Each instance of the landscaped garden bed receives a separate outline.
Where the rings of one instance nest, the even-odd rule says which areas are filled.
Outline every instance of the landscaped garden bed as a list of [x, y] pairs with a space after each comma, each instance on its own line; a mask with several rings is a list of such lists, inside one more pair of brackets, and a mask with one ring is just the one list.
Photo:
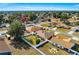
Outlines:
[[68, 55], [70, 53], [65, 52], [67, 51], [61, 50], [61, 49], [54, 46], [50, 43], [48, 43], [50, 42], [46, 43], [39, 47], [38, 49], [45, 53], [45, 54], [50, 55]]
[[29, 35], [24, 38], [33, 45], [36, 45], [42, 42], [43, 41], [42, 38], [35, 34], [33, 35]]

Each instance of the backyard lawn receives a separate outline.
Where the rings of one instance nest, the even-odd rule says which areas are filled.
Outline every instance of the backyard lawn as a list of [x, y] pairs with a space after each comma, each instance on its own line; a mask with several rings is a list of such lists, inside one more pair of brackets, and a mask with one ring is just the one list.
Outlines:
[[34, 35], [30, 35], [24, 38], [26, 39], [26, 40], [30, 42], [30, 43], [34, 45], [38, 44], [43, 41], [42, 38], [38, 37], [40, 36]]
[[40, 55], [40, 53], [27, 44], [23, 42], [19, 42], [18, 45], [16, 42], [9, 40], [8, 41], [6, 37], [5, 41], [10, 49], [13, 56], [14, 55]]
[[42, 46], [37, 49], [39, 49], [43, 52], [48, 55], [68, 55], [70, 53], [67, 53], [67, 52], [56, 47], [49, 43], [47, 43]]

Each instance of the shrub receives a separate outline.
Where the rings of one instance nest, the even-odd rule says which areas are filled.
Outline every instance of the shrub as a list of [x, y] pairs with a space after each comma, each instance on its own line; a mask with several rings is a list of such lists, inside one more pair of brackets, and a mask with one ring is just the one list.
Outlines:
[[36, 43], [37, 44], [41, 43], [40, 42], [40, 38], [37, 38]]

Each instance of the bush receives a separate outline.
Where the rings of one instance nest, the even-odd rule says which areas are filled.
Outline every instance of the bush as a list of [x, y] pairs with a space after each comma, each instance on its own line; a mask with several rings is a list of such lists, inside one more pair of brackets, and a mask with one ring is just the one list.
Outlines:
[[40, 38], [37, 38], [36, 43], [37, 44], [41, 43], [40, 42]]

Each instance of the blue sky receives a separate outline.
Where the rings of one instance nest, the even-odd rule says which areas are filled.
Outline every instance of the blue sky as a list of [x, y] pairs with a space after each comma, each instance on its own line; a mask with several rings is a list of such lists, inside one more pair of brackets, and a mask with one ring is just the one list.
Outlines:
[[61, 10], [59, 11], [63, 10], [74, 11], [79, 11], [79, 3], [0, 3], [0, 11], [39, 11], [44, 10], [42, 11], [49, 10]]

